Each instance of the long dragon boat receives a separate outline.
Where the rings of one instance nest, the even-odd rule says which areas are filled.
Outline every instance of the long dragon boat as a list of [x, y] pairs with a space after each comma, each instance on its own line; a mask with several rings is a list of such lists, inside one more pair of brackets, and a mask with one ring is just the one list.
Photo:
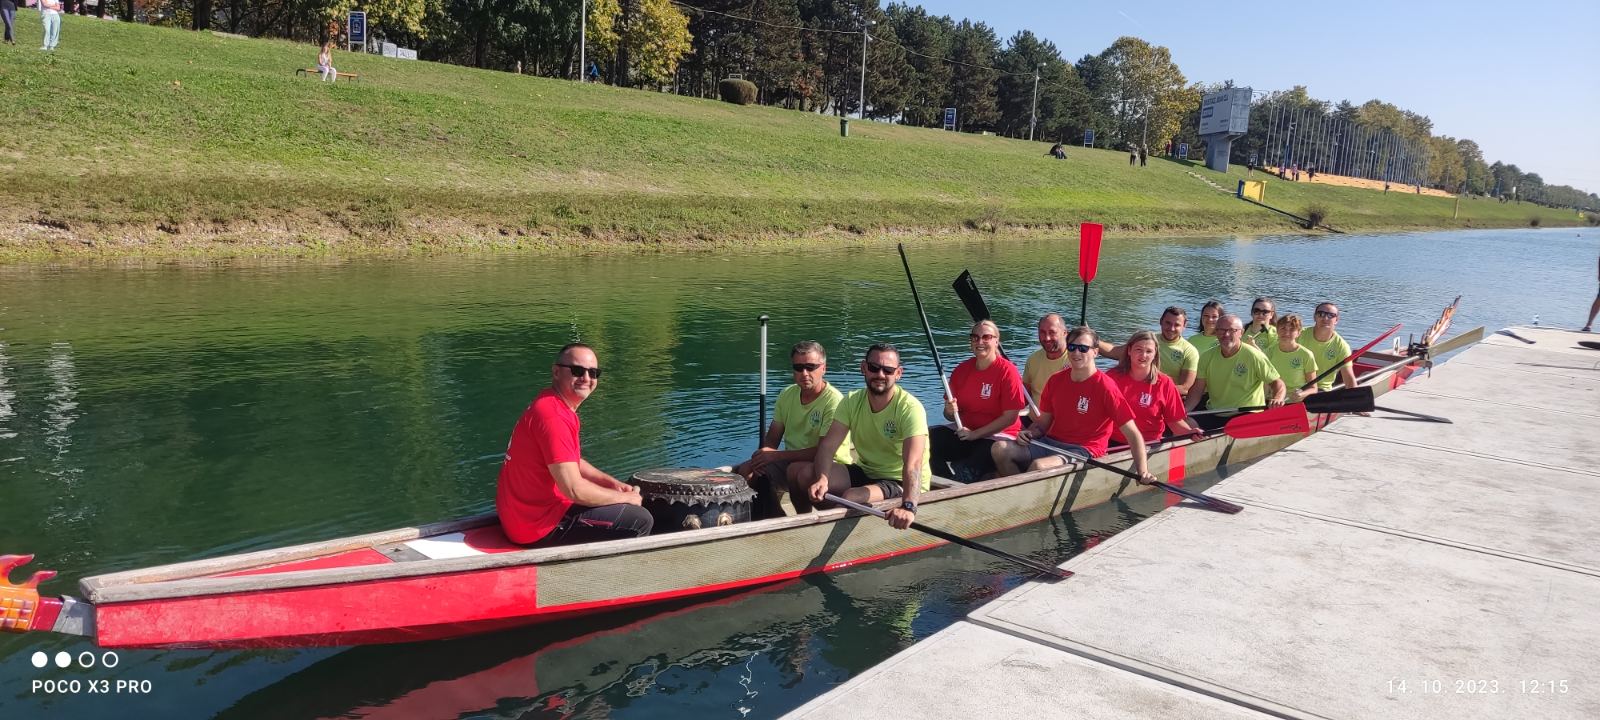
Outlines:
[[[30, 556], [0, 556], [0, 629], [84, 635], [106, 648], [254, 648], [377, 644], [447, 638], [716, 593], [879, 561], [939, 546], [943, 542], [914, 531], [894, 530], [881, 520], [841, 509], [631, 539], [531, 550], [507, 541], [493, 513], [436, 523], [286, 547], [86, 577], [79, 584], [85, 598], [40, 596], [35, 585], [55, 574], [45, 570], [18, 586], [5, 576]], [[1073, 464], [968, 484], [939, 479], [919, 504], [918, 521], [968, 538], [987, 535], [1152, 489], [1105, 470]], [[1300, 433], [1241, 439], [1222, 434], [1162, 443], [1148, 457], [1151, 471], [1170, 483], [1264, 457], [1307, 436]], [[1478, 341], [1482, 327], [1443, 342], [1415, 344], [1403, 353], [1368, 352], [1355, 359], [1359, 382], [1380, 394], [1398, 386], [1437, 356]], [[1132, 465], [1125, 450], [1100, 459], [1123, 469]], [[1311, 424], [1314, 433], [1335, 418], [1318, 415]]]

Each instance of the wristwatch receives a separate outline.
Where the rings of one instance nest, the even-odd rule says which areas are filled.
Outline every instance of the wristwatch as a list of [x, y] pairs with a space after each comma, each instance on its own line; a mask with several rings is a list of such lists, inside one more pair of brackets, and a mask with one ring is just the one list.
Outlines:
[[901, 509], [915, 513], [917, 509], [917, 505], [914, 501], [908, 500], [904, 500], [901, 504]]

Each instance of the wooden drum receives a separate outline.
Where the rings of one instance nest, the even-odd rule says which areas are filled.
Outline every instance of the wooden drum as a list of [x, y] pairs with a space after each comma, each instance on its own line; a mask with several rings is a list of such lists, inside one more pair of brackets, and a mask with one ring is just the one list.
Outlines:
[[685, 469], [664, 468], [640, 471], [633, 475], [632, 482], [640, 488], [643, 506], [654, 518], [654, 533], [670, 532], [733, 524], [750, 521], [752, 504], [755, 493], [743, 477], [733, 473], [704, 469]]

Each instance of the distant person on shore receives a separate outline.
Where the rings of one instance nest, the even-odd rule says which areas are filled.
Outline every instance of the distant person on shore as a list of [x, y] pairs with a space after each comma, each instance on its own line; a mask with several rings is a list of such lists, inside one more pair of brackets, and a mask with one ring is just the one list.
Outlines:
[[1137, 162], [1138, 158], [1138, 151], [1134, 146], [1130, 144], [1129, 149], [1130, 154], [1129, 161], [1130, 166], [1134, 166]]
[[14, 34], [14, 20], [16, 9], [15, 0], [0, 0], [0, 19], [3, 19], [4, 27], [4, 41], [6, 44], [15, 45]]
[[1173, 153], [1173, 143], [1170, 139], [1165, 146], [1165, 156], [1171, 157]]
[[40, 9], [43, 26], [43, 40], [40, 51], [52, 51], [56, 48], [59, 41], [61, 22], [61, 14], [62, 4], [61, 0], [40, 0]]
[[323, 81], [328, 82], [335, 82], [337, 77], [337, 70], [331, 65], [331, 56], [333, 47], [333, 43], [330, 41], [323, 44], [321, 49], [317, 58], [317, 68]]
[[1066, 155], [1063, 144], [1058, 142], [1051, 147], [1048, 154], [1056, 159], [1066, 159]]
[[[1600, 291], [1597, 291], [1596, 297], [1591, 306], [1587, 321], [1581, 330], [1584, 332], [1591, 332], [1596, 316], [1600, 314]], [[1600, 267], [1597, 267], [1597, 274], [1600, 274]]]
[[580, 455], [580, 422], [576, 409], [596, 390], [601, 372], [594, 350], [584, 343], [571, 343], [560, 349], [551, 366], [550, 383], [529, 405], [513, 429], [498, 480], [496, 502], [500, 524], [507, 537], [516, 544], [543, 547], [647, 536], [653, 527], [652, 516], [642, 508], [639, 490], [596, 468]]
[[1147, 162], [1147, 150], [1144, 146], [1140, 146], [1139, 151], [1139, 165], [1142, 167], [1146, 166]]

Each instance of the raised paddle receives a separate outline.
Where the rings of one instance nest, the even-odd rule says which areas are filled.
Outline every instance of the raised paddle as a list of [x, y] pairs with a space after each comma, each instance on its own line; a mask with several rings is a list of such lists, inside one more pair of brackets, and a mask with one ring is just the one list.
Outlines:
[[[1072, 576], [1072, 572], [1035, 561], [941, 530], [913, 521], [910, 526], [911, 528], [940, 539], [999, 557], [1039, 573], [1059, 579], [1066, 579]], [[830, 493], [824, 496], [826, 500], [847, 508], [882, 518], [886, 517], [886, 513], [870, 506], [854, 502]]]
[[[914, 302], [924, 329], [928, 345], [934, 361], [946, 398], [953, 399], [953, 395], [928, 321], [921, 302], [903, 245], [901, 242], [897, 246], [913, 296]], [[953, 413], [955, 421], [958, 427], [963, 427], [958, 410]]]
[[1355, 351], [1341, 361], [1335, 364], [1317, 376], [1309, 382], [1301, 386], [1301, 390], [1309, 389], [1315, 386], [1321, 381], [1335, 372], [1346, 364], [1359, 357], [1396, 332], [1401, 328], [1402, 324], [1398, 323], [1366, 345]]
[[[1337, 413], [1370, 412], [1375, 408], [1373, 389], [1369, 386], [1358, 386], [1353, 388], [1340, 388], [1307, 396], [1303, 402], [1304, 410], [1309, 413]], [[1233, 408], [1211, 409], [1188, 413], [1192, 416], [1233, 412], [1244, 412], [1268, 409], [1264, 405]], [[1295, 405], [1291, 403], [1284, 406]]]
[[[991, 316], [984, 300], [970, 271], [964, 269], [958, 277], [951, 285], [974, 321], [990, 320]], [[1031, 394], [1025, 391], [1024, 396], [1029, 412], [1036, 416], [1038, 411]], [[1002, 344], [997, 343], [997, 347], [1002, 358], [1007, 357]]]
[[[1243, 510], [1242, 506], [1217, 498], [1184, 489], [1159, 480], [1149, 483], [1167, 492], [1195, 501], [1212, 510], [1229, 514], [1235, 514]], [[1070, 460], [1078, 460], [1088, 465], [1132, 479], [1143, 484], [1143, 480], [1138, 474], [1076, 453], [1069, 452], [1040, 436], [1029, 441], [1037, 444]]]
[[1098, 263], [1103, 232], [1103, 225], [1096, 223], [1080, 223], [1080, 234], [1079, 275], [1084, 284], [1080, 313], [1080, 325], [1086, 325], [1087, 298], [1089, 286], [1097, 272]]
[[767, 372], [767, 348], [768, 344], [767, 329], [769, 318], [765, 313], [758, 317], [760, 325], [759, 341], [760, 345], [760, 384], [759, 401], [760, 405], [758, 433], [758, 449], [762, 443], [765, 438], [766, 428]]

